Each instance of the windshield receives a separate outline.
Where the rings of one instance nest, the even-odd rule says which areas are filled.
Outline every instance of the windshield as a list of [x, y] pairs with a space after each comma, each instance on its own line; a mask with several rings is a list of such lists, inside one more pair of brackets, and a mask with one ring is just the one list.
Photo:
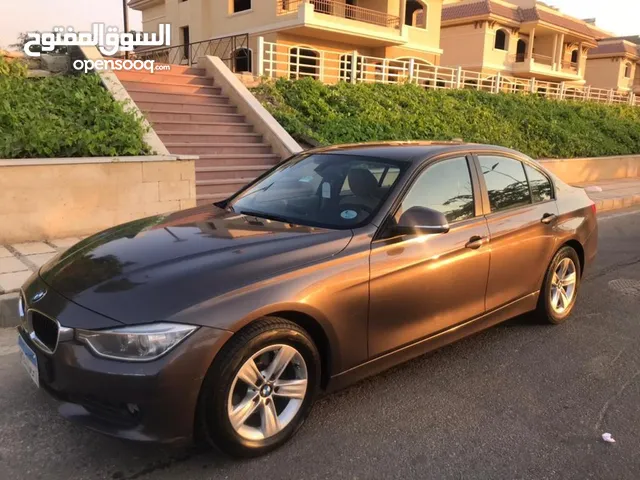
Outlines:
[[378, 210], [397, 182], [404, 168], [404, 164], [383, 159], [358, 156], [325, 153], [298, 156], [285, 163], [233, 199], [227, 206], [236, 212], [291, 223], [337, 229], [351, 228], [367, 223]]

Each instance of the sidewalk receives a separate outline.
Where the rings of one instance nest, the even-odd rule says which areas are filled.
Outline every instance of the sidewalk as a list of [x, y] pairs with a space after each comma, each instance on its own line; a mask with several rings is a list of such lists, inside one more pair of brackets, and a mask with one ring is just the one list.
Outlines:
[[[635, 205], [640, 205], [640, 177], [635, 178], [630, 178], [614, 180], [605, 180], [584, 184], [576, 185], [587, 189], [587, 193], [596, 203], [598, 212], [631, 207]], [[599, 187], [603, 191], [594, 191]]]
[[0, 246], [0, 328], [15, 325], [15, 313], [17, 309], [18, 291], [22, 285], [29, 277], [33, 273], [58, 253], [65, 250], [81, 240], [81, 238], [73, 237], [63, 239], [40, 242], [32, 242]]

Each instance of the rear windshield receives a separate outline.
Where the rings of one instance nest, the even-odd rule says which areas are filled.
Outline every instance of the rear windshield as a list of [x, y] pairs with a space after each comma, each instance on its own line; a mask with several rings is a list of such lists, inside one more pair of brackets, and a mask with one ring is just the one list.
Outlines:
[[401, 162], [369, 157], [325, 153], [298, 156], [283, 164], [267, 176], [258, 181], [231, 201], [227, 206], [235, 212], [292, 223], [336, 229], [351, 228], [366, 224], [377, 212], [399, 180], [406, 166]]

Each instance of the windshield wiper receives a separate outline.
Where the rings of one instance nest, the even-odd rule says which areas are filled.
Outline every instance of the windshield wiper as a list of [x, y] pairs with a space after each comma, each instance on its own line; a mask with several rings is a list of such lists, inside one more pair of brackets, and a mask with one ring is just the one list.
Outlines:
[[280, 216], [267, 213], [247, 210], [242, 210], [239, 212], [243, 215], [252, 216], [257, 218], [261, 218], [285, 223], [292, 224], [291, 220]]

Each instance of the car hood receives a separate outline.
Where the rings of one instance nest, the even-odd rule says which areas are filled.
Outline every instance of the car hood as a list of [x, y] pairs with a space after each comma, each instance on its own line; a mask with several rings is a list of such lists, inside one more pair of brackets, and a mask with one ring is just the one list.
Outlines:
[[213, 206], [206, 206], [164, 215], [153, 216], [115, 227], [84, 240], [41, 268], [40, 276], [51, 288], [73, 302], [124, 324], [135, 324], [166, 320], [185, 309], [216, 296], [295, 268], [314, 263], [339, 253], [347, 246], [352, 236], [351, 230], [332, 230], [288, 224], [232, 213]]

